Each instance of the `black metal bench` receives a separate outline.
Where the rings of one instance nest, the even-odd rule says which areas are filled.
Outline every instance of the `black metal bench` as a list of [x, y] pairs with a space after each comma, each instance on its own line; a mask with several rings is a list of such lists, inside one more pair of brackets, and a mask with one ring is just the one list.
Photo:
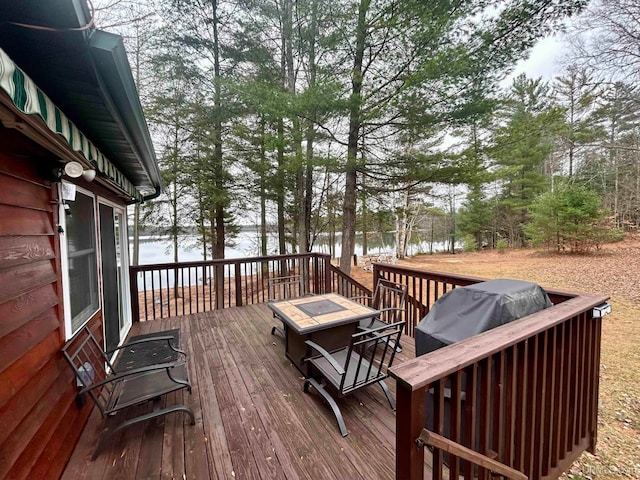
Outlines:
[[[160, 332], [153, 336], [125, 344], [110, 352], [105, 352], [88, 326], [84, 326], [62, 349], [62, 353], [74, 370], [79, 390], [76, 400], [79, 407], [83, 406], [87, 394], [91, 397], [101, 412], [105, 424], [105, 428], [91, 460], [96, 458], [106, 440], [120, 430], [129, 426], [174, 412], [185, 412], [189, 417], [192, 425], [196, 424], [192, 409], [184, 405], [174, 405], [160, 408], [160, 400], [166, 394], [184, 389], [192, 392], [188, 374], [187, 355], [173, 344], [174, 335]], [[116, 351], [126, 349], [129, 356], [136, 352], [136, 348], [149, 342], [166, 342], [166, 348], [175, 354], [176, 361], [165, 362], [166, 356], [161, 357], [161, 363], [154, 363], [145, 358], [144, 365], [124, 368], [119, 372], [109, 360]], [[147, 402], [154, 401], [154, 408], [152, 412], [128, 419], [119, 411]], [[118, 423], [114, 427], [107, 423]]]

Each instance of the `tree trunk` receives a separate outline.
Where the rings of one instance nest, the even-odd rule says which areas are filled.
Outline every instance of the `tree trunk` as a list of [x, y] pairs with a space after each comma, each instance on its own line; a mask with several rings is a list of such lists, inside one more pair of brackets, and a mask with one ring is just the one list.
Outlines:
[[[285, 141], [284, 128], [284, 118], [279, 118], [277, 122], [277, 133], [278, 137], [277, 156], [276, 192], [277, 223], [279, 254], [283, 255], [286, 254], [285, 203], [285, 168], [284, 145]], [[286, 84], [287, 80], [286, 73], [286, 41], [284, 29], [282, 27], [281, 32], [280, 84], [281, 89], [286, 91]]]
[[362, 212], [361, 216], [362, 232], [362, 255], [364, 256], [368, 254], [368, 238], [367, 234], [368, 230], [367, 199], [366, 184], [366, 175], [362, 175], [362, 185], [361, 204]]
[[354, 253], [355, 244], [356, 205], [357, 175], [358, 167], [357, 163], [358, 143], [362, 123], [361, 114], [362, 105], [363, 65], [367, 34], [366, 16], [371, 0], [360, 0], [359, 6], [353, 69], [352, 74], [352, 91], [350, 99], [349, 117], [349, 126], [345, 187], [343, 203], [342, 236], [342, 248], [340, 262], [340, 269], [349, 275], [351, 267], [351, 259]]
[[265, 176], [267, 160], [266, 158], [265, 137], [265, 123], [264, 118], [260, 118], [260, 162], [261, 166], [260, 173], [260, 190], [259, 194], [260, 198], [260, 238], [261, 256], [268, 256], [267, 231], [266, 198], [266, 180]]
[[[311, 251], [311, 222], [312, 208], [313, 186], [313, 166], [315, 131], [316, 112], [313, 110], [310, 115], [310, 120], [306, 132], [306, 156], [305, 189], [301, 219], [302, 230], [301, 235], [301, 252], [307, 252]], [[317, 75], [316, 52], [316, 40], [318, 35], [317, 18], [317, 0], [313, 0], [312, 4], [310, 24], [308, 65], [309, 77], [309, 89], [315, 88]]]
[[[212, 255], [213, 259], [224, 259], [225, 255], [225, 209], [226, 197], [223, 193], [224, 189], [224, 176], [222, 142], [222, 120], [220, 114], [222, 108], [221, 93], [220, 63], [219, 48], [217, 0], [212, 0], [212, 17], [214, 65], [214, 109], [219, 114], [215, 116], [214, 125], [214, 170], [216, 186], [216, 197], [214, 211], [215, 235], [212, 239], [213, 248]], [[214, 267], [215, 290], [216, 294], [215, 299], [216, 309], [224, 308], [224, 267]]]
[[278, 141], [277, 156], [277, 168], [276, 191], [277, 224], [278, 236], [279, 254], [283, 255], [286, 254], [285, 221], [285, 190], [284, 171], [285, 167], [284, 150], [284, 121], [280, 117], [277, 124]]

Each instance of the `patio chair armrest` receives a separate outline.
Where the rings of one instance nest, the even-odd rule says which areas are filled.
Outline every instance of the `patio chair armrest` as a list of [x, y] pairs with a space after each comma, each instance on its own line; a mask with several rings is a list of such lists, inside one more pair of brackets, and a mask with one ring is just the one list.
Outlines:
[[371, 303], [373, 299], [372, 296], [362, 295], [360, 296], [349, 297], [349, 299], [354, 301], [358, 300], [365, 299], [369, 300], [369, 304]]
[[[330, 353], [322, 347], [314, 342], [310, 340], [306, 340], [305, 344], [309, 346], [321, 354], [321, 356], [325, 358], [338, 374], [341, 376], [345, 374], [344, 368], [340, 365]], [[309, 361], [310, 359], [309, 357], [304, 360]]]
[[152, 365], [130, 370], [110, 376], [101, 381], [95, 382], [81, 389], [79, 393], [80, 394], [86, 393], [94, 389], [120, 380], [129, 376], [160, 370], [167, 370], [167, 375], [173, 379], [169, 373], [169, 369], [183, 365], [186, 365], [186, 361], [180, 361], [178, 362], [174, 362]]
[[111, 350], [104, 353], [108, 356], [112, 354], [121, 349], [129, 347], [136, 345], [143, 344], [152, 341], [159, 341], [166, 340], [168, 344], [169, 348], [178, 353], [185, 354], [183, 355], [187, 356], [186, 352], [174, 346], [172, 342], [175, 338], [171, 335], [161, 335], [163, 336], [150, 337], [126, 343]]

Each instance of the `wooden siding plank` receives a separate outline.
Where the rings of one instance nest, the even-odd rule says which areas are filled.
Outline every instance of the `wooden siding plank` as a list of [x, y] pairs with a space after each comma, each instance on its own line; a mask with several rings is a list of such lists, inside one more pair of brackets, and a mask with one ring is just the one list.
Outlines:
[[0, 304], [4, 303], [14, 298], [25, 294], [39, 287], [56, 282], [57, 278], [52, 261], [45, 260], [38, 262], [4, 270], [0, 270]]
[[28, 323], [32, 319], [40, 315], [58, 305], [59, 300], [53, 284], [46, 284], [0, 305], [0, 338]]
[[19, 207], [0, 204], [0, 216], [4, 221], [0, 223], [0, 236], [19, 236], [42, 235], [53, 235], [54, 232], [51, 220], [51, 212], [32, 210]]
[[[0, 433], [0, 449], [4, 453], [0, 458], [0, 478], [5, 478], [10, 468], [26, 448], [31, 448], [31, 444], [42, 423], [46, 421], [48, 415], [56, 404], [63, 396], [67, 390], [67, 386], [72, 376], [63, 374], [59, 376], [53, 376], [53, 382], [48, 382], [48, 387], [37, 399], [35, 404], [31, 409], [29, 401], [22, 402], [11, 410], [11, 415], [0, 413], [1, 417], [12, 417], [2, 421], [3, 427]], [[20, 429], [19, 434], [15, 434], [16, 428]], [[47, 380], [51, 379], [50, 375]], [[31, 394], [30, 390], [27, 394]]]
[[0, 172], [0, 185], [3, 185], [0, 189], [0, 204], [32, 209], [38, 209], [51, 212], [52, 208], [50, 201], [50, 191], [40, 186], [22, 179], [13, 175], [9, 176]]
[[[15, 462], [8, 475], [9, 478], [22, 479], [30, 478], [30, 472], [41, 454], [48, 448], [55, 448], [53, 444], [60, 444], [70, 429], [77, 414], [74, 399], [76, 393], [70, 390], [63, 392], [63, 394], [50, 411], [46, 419], [35, 434], [33, 439]], [[66, 412], [63, 416], [60, 412]]]
[[54, 357], [49, 361], [45, 367], [31, 376], [29, 381], [0, 411], [0, 445], [7, 440], [15, 429], [20, 427], [21, 422], [38, 403], [43, 396], [57, 383], [64, 382], [71, 384], [69, 372], [62, 372], [61, 358]]
[[6, 335], [0, 339], [0, 373], [38, 344], [53, 331], [57, 331], [58, 327], [58, 320], [53, 310], [48, 310], [32, 320], [25, 326]]
[[43, 260], [50, 260], [55, 258], [55, 253], [52, 244], [53, 237], [49, 236], [4, 236], [0, 237], [0, 269], [4, 269], [15, 266], [27, 263], [31, 263]]
[[[40, 457], [30, 475], [30, 478], [60, 478], [63, 473], [83, 431], [83, 429], [91, 412], [91, 408], [85, 408], [77, 414], [72, 427], [57, 448], [48, 449]], [[87, 467], [83, 468], [83, 472], [87, 473], [86, 477], [92, 480], [97, 477], [96, 471], [101, 472], [107, 470], [101, 463], [98, 458], [95, 462], [92, 462], [91, 467], [97, 469], [91, 472]], [[75, 405], [71, 407], [75, 409]], [[78, 479], [77, 475], [74, 479]]]
[[[0, 384], [0, 409], [22, 388], [26, 385], [39, 370], [50, 361], [51, 357], [57, 353], [60, 347], [60, 344], [58, 332], [51, 332], [45, 339], [32, 348], [5, 370], [2, 372]], [[31, 376], [25, 374], [25, 372], [31, 372]]]

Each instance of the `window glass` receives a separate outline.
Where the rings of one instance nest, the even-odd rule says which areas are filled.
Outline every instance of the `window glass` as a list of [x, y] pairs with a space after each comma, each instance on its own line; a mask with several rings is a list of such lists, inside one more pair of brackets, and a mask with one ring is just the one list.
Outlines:
[[76, 332], [98, 309], [98, 286], [94, 208], [94, 200], [90, 197], [77, 191], [75, 201], [66, 202], [69, 207], [66, 211], [66, 233], [68, 253], [68, 267], [70, 308], [72, 333]]

